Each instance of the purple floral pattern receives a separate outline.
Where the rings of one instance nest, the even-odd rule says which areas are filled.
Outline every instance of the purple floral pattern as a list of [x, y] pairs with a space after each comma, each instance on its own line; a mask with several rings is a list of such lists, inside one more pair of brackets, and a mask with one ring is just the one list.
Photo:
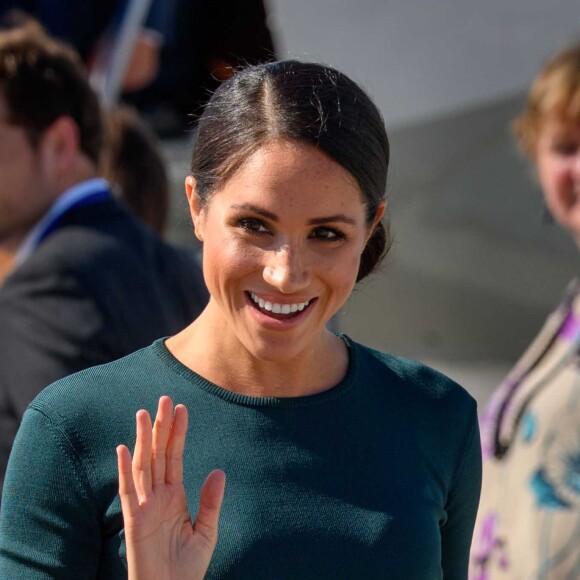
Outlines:
[[472, 556], [475, 564], [475, 574], [472, 580], [488, 580], [491, 578], [489, 569], [494, 560], [501, 569], [507, 570], [509, 567], [509, 562], [506, 551], [506, 544], [503, 538], [501, 538], [498, 532], [498, 516], [494, 513], [490, 513], [484, 518], [479, 539], [477, 550]]

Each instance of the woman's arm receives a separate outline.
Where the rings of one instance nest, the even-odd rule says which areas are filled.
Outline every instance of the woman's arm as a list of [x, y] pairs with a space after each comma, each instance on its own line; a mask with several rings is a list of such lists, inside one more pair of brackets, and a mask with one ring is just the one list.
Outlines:
[[0, 578], [23, 578], [36, 580], [94, 578], [98, 576], [100, 551], [102, 547], [102, 532], [98, 501], [93, 493], [85, 465], [56, 418], [45, 408], [34, 406], [25, 413], [12, 450], [4, 485], [0, 516]]
[[217, 542], [218, 520], [225, 487], [225, 474], [219, 470], [211, 472], [201, 490], [199, 511], [195, 521], [190, 518], [183, 481], [183, 454], [188, 421], [186, 406], [177, 405], [174, 413], [172, 400], [165, 396], [160, 399], [155, 423], [152, 428], [150, 415], [144, 410], [138, 411], [136, 419], [137, 429], [137, 439], [132, 461], [130, 453], [126, 446], [122, 445], [117, 448], [119, 479], [119, 490], [125, 526], [129, 580], [156, 580], [160, 578], [202, 579], [208, 567]]
[[447, 512], [447, 522], [441, 527], [442, 545], [442, 567], [444, 578], [454, 580], [465, 580], [467, 576], [470, 546], [480, 497], [482, 468], [480, 440], [475, 405], [474, 406], [469, 431], [465, 436], [465, 443], [462, 450], [461, 459], [455, 474], [453, 485], [449, 491], [445, 508]]

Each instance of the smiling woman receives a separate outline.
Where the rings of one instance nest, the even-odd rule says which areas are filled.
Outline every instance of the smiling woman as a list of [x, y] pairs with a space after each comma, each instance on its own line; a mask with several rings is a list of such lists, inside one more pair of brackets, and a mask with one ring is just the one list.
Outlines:
[[[325, 330], [326, 323], [346, 301], [355, 284], [365, 246], [384, 210], [384, 202], [378, 202], [372, 221], [368, 224], [362, 190], [345, 169], [313, 144], [276, 138], [251, 154], [230, 178], [205, 201], [198, 196], [195, 177], [187, 178], [186, 187], [196, 233], [204, 243], [204, 276], [212, 298], [205, 312], [189, 329], [166, 342], [168, 349], [181, 361], [215, 383], [234, 391], [260, 396], [305, 396], [331, 388], [344, 376], [348, 361], [347, 351], [343, 341]], [[214, 335], [214, 328], [222, 329], [212, 341], [201, 338]], [[259, 367], [262, 379], [257, 383], [253, 371]], [[319, 372], [321, 360], [325, 362], [324, 374]], [[233, 364], [223, 365], [222, 356]], [[204, 345], [192, 350], [191, 344]], [[280, 374], [281, 364], [287, 370]]]
[[[31, 497], [10, 508], [4, 524], [28, 530], [40, 507], [61, 523], [52, 527], [50, 565], [23, 556], [22, 542], [6, 547], [7, 577], [17, 577], [32, 569], [48, 578], [50, 573], [113, 578], [154, 578], [367, 578], [465, 578], [471, 535], [479, 496], [480, 455], [475, 402], [460, 386], [422, 364], [375, 351], [327, 329], [328, 322], [347, 300], [357, 282], [376, 269], [391, 243], [383, 220], [390, 147], [380, 113], [364, 91], [342, 73], [322, 65], [285, 60], [242, 70], [218, 89], [201, 117], [191, 167], [185, 186], [195, 233], [203, 243], [203, 270], [211, 301], [202, 314], [181, 332], [117, 362], [80, 373], [50, 387], [33, 404], [18, 435], [21, 460], [45, 465], [46, 497]], [[125, 445], [118, 446], [118, 467], [111, 451], [115, 444], [134, 440], [133, 413], [137, 412], [137, 437], [133, 458]], [[19, 485], [19, 463], [14, 460], [10, 486]], [[201, 506], [192, 526], [188, 506]], [[47, 490], [64, 487], [74, 493], [52, 494]], [[149, 414], [159, 402], [154, 426]]]

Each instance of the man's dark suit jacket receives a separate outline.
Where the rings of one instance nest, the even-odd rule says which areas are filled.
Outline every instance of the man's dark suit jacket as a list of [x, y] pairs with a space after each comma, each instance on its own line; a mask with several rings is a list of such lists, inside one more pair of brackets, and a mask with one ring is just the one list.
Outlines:
[[13, 440], [26, 407], [41, 390], [55, 380], [85, 368], [117, 359], [149, 344], [155, 339], [176, 333], [196, 318], [207, 303], [207, 293], [199, 267], [190, 254], [167, 244], [125, 211], [113, 199], [69, 210], [60, 220], [57, 227], [40, 245], [31, 256], [8, 277], [0, 291], [0, 490]]

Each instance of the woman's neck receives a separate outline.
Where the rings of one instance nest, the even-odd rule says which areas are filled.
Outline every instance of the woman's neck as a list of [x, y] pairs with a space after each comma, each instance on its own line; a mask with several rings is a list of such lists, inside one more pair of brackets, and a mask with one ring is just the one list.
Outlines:
[[309, 347], [290, 359], [269, 360], [256, 357], [238, 338], [230, 329], [221, 327], [205, 310], [199, 318], [183, 331], [166, 341], [167, 348], [181, 363], [218, 386], [242, 395], [261, 397], [296, 397], [313, 395], [327, 390], [339, 383], [346, 374], [348, 365], [348, 352], [345, 343], [335, 335], [324, 329], [312, 341]]

